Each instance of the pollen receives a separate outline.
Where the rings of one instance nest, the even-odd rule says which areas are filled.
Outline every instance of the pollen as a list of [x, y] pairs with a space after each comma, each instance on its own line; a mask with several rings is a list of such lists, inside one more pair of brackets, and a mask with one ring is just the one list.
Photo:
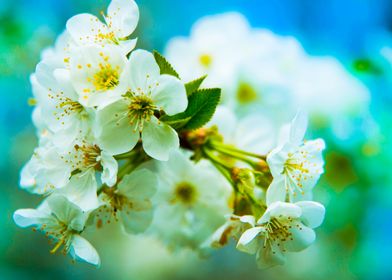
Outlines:
[[100, 67], [100, 71], [94, 74], [93, 78], [88, 80], [92, 82], [92, 83], [96, 91], [103, 91], [112, 89], [115, 87], [119, 84], [119, 73], [118, 68], [114, 68], [109, 64], [100, 64], [99, 67]]

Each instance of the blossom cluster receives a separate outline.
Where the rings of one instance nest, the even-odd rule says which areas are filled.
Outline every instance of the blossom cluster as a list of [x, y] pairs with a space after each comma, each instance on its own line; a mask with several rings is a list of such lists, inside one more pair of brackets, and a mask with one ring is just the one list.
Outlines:
[[[33, 119], [40, 143], [22, 170], [20, 184], [23, 189], [43, 197], [42, 203], [35, 209], [18, 209], [13, 216], [17, 225], [43, 232], [54, 244], [51, 253], [62, 252], [77, 260], [99, 265], [100, 259], [96, 249], [83, 237], [86, 229], [98, 229], [118, 221], [127, 234], [143, 234], [156, 237], [173, 250], [188, 248], [201, 252], [226, 245], [232, 239], [236, 242], [238, 250], [255, 255], [260, 268], [285, 263], [285, 253], [301, 251], [315, 241], [314, 229], [323, 222], [325, 209], [322, 204], [312, 200], [312, 191], [323, 171], [322, 151], [326, 148], [323, 139], [304, 141], [307, 125], [307, 114], [300, 109], [290, 124], [278, 126], [267, 116], [249, 110], [250, 114], [242, 115], [227, 103], [227, 99], [218, 88], [201, 88], [202, 84], [214, 87], [214, 70], [206, 71], [209, 66], [217, 62], [205, 52], [198, 59], [207, 69], [200, 69], [190, 62], [185, 67], [179, 66], [180, 75], [162, 55], [135, 48], [137, 41], [131, 38], [139, 20], [139, 10], [134, 0], [112, 0], [102, 20], [90, 14], [79, 14], [68, 20], [65, 31], [58, 38], [55, 45], [42, 53], [42, 58], [31, 77], [34, 99]], [[225, 40], [212, 28], [199, 36], [215, 35], [198, 47], [202, 48], [215, 44], [226, 44]], [[240, 83], [242, 98], [253, 98], [253, 89], [247, 84]], [[177, 48], [172, 54], [193, 57], [192, 48]], [[217, 85], [227, 86], [234, 81], [229, 76], [226, 82], [219, 81]], [[190, 81], [184, 71], [194, 71]], [[234, 70], [222, 63], [219, 69]], [[229, 55], [221, 62], [237, 58]], [[240, 99], [235, 105], [239, 110], [241, 103]], [[245, 43], [242, 39], [234, 43]], [[219, 24], [211, 26], [219, 29]]]

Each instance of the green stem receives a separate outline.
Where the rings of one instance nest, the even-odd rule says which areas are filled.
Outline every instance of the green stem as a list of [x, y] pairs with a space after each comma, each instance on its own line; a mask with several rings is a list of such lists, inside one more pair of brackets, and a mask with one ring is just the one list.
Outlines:
[[257, 158], [264, 160], [266, 160], [266, 156], [265, 155], [261, 155], [254, 153], [246, 151], [241, 150], [230, 145], [225, 144], [217, 141], [210, 141], [211, 145], [215, 148], [219, 148], [223, 149], [227, 151], [252, 157]]
[[254, 168], [257, 167], [257, 163], [250, 159], [244, 154], [241, 154], [237, 152], [228, 150], [225, 148], [217, 146], [213, 146], [214, 149], [219, 152], [230, 157], [232, 157], [247, 163]]

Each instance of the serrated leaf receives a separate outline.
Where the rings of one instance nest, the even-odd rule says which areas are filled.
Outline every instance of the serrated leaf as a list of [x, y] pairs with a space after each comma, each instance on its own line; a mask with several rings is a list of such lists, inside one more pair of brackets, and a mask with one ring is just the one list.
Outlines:
[[164, 122], [172, 127], [177, 130], [185, 126], [189, 121], [192, 117], [190, 116], [185, 118], [180, 119], [176, 119], [168, 120], [164, 121]]
[[166, 74], [174, 76], [179, 79], [179, 75], [178, 74], [174, 69], [172, 65], [167, 61], [167, 59], [158, 52], [154, 50], [153, 54], [156, 61], [160, 69], [160, 74]]
[[183, 129], [193, 130], [201, 127], [209, 121], [213, 115], [219, 102], [221, 93], [221, 89], [217, 88], [210, 89], [202, 89], [196, 91], [188, 97], [188, 105], [187, 109], [183, 112], [179, 114], [172, 116], [166, 116], [160, 119], [169, 124], [174, 124], [174, 128], [178, 130]]
[[199, 78], [189, 82], [185, 84], [185, 85], [187, 96], [189, 96], [193, 93], [199, 89], [202, 83], [205, 79], [208, 76], [206, 75], [203, 76]]
[[184, 129], [191, 129], [189, 130], [200, 128], [210, 120], [215, 112], [216, 108], [219, 104], [221, 93], [221, 89], [216, 88], [214, 89], [207, 89], [199, 90], [193, 93], [189, 98], [189, 111], [193, 113], [191, 118], [184, 127]]

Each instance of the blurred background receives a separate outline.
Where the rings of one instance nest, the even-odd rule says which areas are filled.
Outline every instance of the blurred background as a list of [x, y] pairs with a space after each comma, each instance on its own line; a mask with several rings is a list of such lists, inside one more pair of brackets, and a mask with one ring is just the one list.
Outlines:
[[257, 270], [253, 256], [244, 255], [231, 247], [218, 251], [207, 259], [201, 259], [191, 252], [186, 251], [173, 255], [157, 242], [139, 237], [127, 237], [116, 227], [91, 234], [91, 240], [102, 257], [102, 267], [98, 269], [79, 263], [73, 264], [68, 257], [50, 255], [46, 239], [41, 235], [17, 228], [12, 221], [12, 214], [17, 208], [34, 207], [40, 200], [18, 188], [19, 170], [29, 158], [37, 142], [28, 103], [31, 93], [29, 77], [40, 57], [40, 51], [51, 44], [64, 27], [67, 19], [76, 13], [87, 12], [96, 14], [105, 9], [110, 1], [98, 0], [0, 0], [0, 185], [2, 192], [0, 199], [0, 279], [86, 279], [237, 279], [243, 277], [253, 279], [392, 279], [392, 175], [390, 171], [392, 151], [390, 126], [392, 119], [392, 61], [386, 50], [392, 46], [392, 2], [388, 0], [268, 0], [214, 0], [185, 1], [181, 0], [138, 0], [141, 16], [137, 31], [140, 48], [162, 51], [170, 37], [181, 35], [188, 36], [193, 23], [202, 16], [230, 11], [238, 11], [247, 17], [252, 27], [268, 28], [277, 34], [295, 36], [302, 44], [307, 53], [314, 55], [332, 55], [339, 59], [350, 73], [363, 82], [372, 95], [367, 116], [352, 116], [353, 132], [343, 138], [327, 127], [313, 127], [312, 134], [327, 139], [326, 172], [316, 189], [316, 199], [326, 204], [327, 212], [325, 223], [318, 230], [318, 241], [304, 252], [290, 257], [286, 266], [263, 271]]

